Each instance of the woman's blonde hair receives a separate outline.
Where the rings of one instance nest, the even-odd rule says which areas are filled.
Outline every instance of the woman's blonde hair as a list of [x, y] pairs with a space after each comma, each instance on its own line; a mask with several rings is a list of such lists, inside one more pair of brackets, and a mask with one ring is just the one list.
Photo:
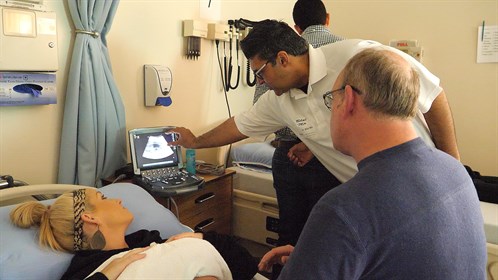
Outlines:
[[[56, 199], [52, 205], [48, 206], [36, 201], [32, 201], [24, 203], [18, 206], [11, 211], [10, 216], [11, 221], [17, 226], [23, 228], [29, 228], [32, 226], [39, 226], [39, 244], [58, 251], [73, 252], [74, 240], [74, 231], [75, 217], [73, 201], [74, 192], [70, 192], [61, 195]], [[94, 211], [94, 206], [90, 205], [87, 194], [85, 197], [85, 211]], [[88, 244], [84, 241], [81, 249], [88, 249]]]

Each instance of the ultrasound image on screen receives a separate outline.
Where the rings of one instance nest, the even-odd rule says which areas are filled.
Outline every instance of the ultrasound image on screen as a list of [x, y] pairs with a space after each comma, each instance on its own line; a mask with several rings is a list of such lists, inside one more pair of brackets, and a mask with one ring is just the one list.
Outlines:
[[167, 157], [174, 153], [172, 149], [168, 145], [164, 137], [160, 136], [149, 136], [148, 139], [145, 149], [142, 155], [144, 158], [151, 159], [162, 159]]
[[137, 160], [137, 164], [140, 169], [147, 169], [164, 167], [177, 166], [178, 164], [177, 146], [168, 146], [168, 143], [174, 141], [174, 134], [162, 132], [155, 132], [153, 133], [149, 133], [134, 135], [134, 143]]

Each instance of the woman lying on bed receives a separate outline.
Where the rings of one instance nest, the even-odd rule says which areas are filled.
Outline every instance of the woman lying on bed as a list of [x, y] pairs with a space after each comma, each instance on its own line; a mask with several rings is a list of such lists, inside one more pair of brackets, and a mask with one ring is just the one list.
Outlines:
[[14, 225], [25, 228], [35, 225], [40, 226], [39, 239], [40, 244], [58, 251], [73, 252], [74, 256], [69, 267], [61, 279], [116, 279], [120, 278], [133, 279], [141, 278], [194, 279], [250, 279], [257, 273], [257, 262], [245, 249], [237, 244], [231, 237], [210, 232], [206, 233], [185, 233], [174, 236], [165, 242], [157, 231], [141, 230], [125, 236], [126, 230], [133, 219], [133, 214], [123, 207], [120, 199], [109, 199], [95, 189], [81, 189], [61, 195], [50, 207], [35, 201], [24, 203], [12, 210], [10, 217]]

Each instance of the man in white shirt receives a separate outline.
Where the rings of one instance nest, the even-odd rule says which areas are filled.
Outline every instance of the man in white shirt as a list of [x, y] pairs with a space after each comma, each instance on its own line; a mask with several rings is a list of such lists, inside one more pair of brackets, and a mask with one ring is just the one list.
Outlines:
[[[323, 104], [323, 94], [330, 90], [339, 73], [353, 55], [365, 48], [382, 48], [398, 53], [412, 65], [419, 73], [421, 86], [418, 109], [424, 114], [425, 120], [416, 117], [417, 134], [427, 143], [459, 159], [451, 113], [443, 90], [439, 85], [439, 79], [433, 75], [422, 65], [410, 56], [400, 51], [373, 41], [357, 40], [345, 40], [316, 49], [310, 48], [306, 41], [285, 23], [272, 20], [267, 20], [255, 26], [246, 38], [241, 41], [241, 47], [260, 83], [267, 83], [272, 91], [264, 95], [250, 110], [230, 119], [208, 132], [198, 137], [186, 128], [179, 127], [173, 130], [179, 134], [179, 141], [172, 143], [195, 149], [221, 146], [236, 142], [251, 136], [265, 136], [285, 126], [289, 127], [312, 152], [328, 170], [342, 182], [349, 180], [357, 171], [355, 161], [350, 157], [342, 154], [334, 149], [330, 135], [329, 118], [329, 111]], [[299, 158], [298, 152], [290, 156]], [[423, 124], [427, 122], [428, 128]]]
[[[275, 149], [272, 156], [271, 166], [273, 178], [273, 185], [275, 189], [279, 210], [278, 233], [277, 245], [296, 244], [302, 230], [314, 205], [328, 191], [341, 183], [321, 163], [318, 159], [314, 158], [310, 151], [308, 155], [309, 161], [305, 164], [297, 165], [288, 156], [289, 150], [302, 141], [289, 128], [285, 127], [274, 132], [275, 137], [270, 143]], [[321, 0], [297, 0], [294, 5], [293, 12], [294, 28], [314, 49], [343, 40], [344, 38], [332, 33], [329, 29], [329, 15], [324, 4]], [[264, 94], [271, 91], [266, 83], [256, 83], [253, 104]], [[274, 279], [278, 274], [279, 268], [275, 267], [271, 271]], [[267, 143], [260, 143], [260, 145], [270, 145]], [[300, 144], [296, 147], [305, 148]], [[313, 188], [308, 187], [313, 184]]]

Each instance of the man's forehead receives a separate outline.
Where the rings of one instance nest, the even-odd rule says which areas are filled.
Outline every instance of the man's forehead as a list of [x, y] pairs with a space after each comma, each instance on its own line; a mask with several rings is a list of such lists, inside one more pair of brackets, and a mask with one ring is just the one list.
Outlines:
[[343, 72], [345, 71], [342, 70], [337, 77], [334, 83], [334, 89], [337, 86], [341, 86], [344, 80], [344, 76]]
[[253, 68], [260, 68], [255, 66], [257, 66], [265, 62], [258, 56], [260, 55], [257, 55], [253, 57], [248, 60], [251, 67], [251, 68], [255, 69]]
[[254, 62], [256, 63], [262, 60], [260, 56], [259, 55], [255, 55], [249, 59], [249, 62]]

